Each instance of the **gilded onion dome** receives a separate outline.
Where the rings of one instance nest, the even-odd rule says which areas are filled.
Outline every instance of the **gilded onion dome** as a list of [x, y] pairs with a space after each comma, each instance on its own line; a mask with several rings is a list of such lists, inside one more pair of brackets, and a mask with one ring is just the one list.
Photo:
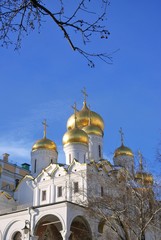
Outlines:
[[153, 185], [153, 178], [152, 174], [145, 172], [143, 168], [143, 157], [140, 151], [139, 150], [139, 155], [140, 159], [139, 164], [139, 171], [135, 174], [135, 178], [137, 182], [143, 185]]
[[89, 142], [88, 136], [86, 132], [76, 127], [75, 128], [68, 131], [64, 134], [62, 142], [63, 142], [63, 146], [64, 145], [71, 143], [80, 143], [88, 145], [88, 140]]
[[[89, 109], [86, 104], [86, 101], [84, 101], [83, 104], [83, 108], [75, 114], [77, 114], [77, 124], [78, 128], [82, 128], [86, 126], [88, 126], [89, 120]], [[91, 117], [91, 125], [95, 126], [99, 128], [103, 131], [104, 129], [104, 122], [101, 116], [95, 112], [94, 111], [90, 111]], [[75, 122], [75, 118], [74, 114], [68, 119], [67, 124], [67, 129], [70, 130], [74, 128]]]
[[124, 145], [124, 137], [123, 139], [124, 134], [122, 130], [122, 129], [121, 127], [119, 131], [121, 138], [121, 146], [115, 150], [114, 155], [114, 157], [122, 156], [126, 156], [133, 157], [133, 153], [131, 149], [125, 146]]
[[48, 125], [46, 124], [46, 120], [43, 120], [45, 121], [41, 123], [44, 125], [44, 137], [41, 139], [36, 141], [32, 148], [32, 152], [33, 152], [39, 149], [45, 149], [55, 151], [57, 151], [57, 148], [55, 143], [51, 140], [47, 138], [46, 137], [46, 128]]
[[137, 172], [135, 175], [135, 177], [136, 181], [140, 183], [140, 184], [149, 185], [153, 185], [153, 178], [152, 174], [145, 172]]
[[88, 135], [93, 135], [91, 134], [95, 135], [100, 136], [102, 137], [103, 135], [103, 131], [98, 127], [93, 125], [89, 125], [82, 128], [82, 130], [86, 132]]
[[114, 153], [114, 157], [123, 156], [128, 156], [133, 157], [133, 153], [131, 149], [127, 147], [122, 144], [119, 148], [116, 149]]
[[57, 149], [56, 144], [51, 140], [46, 138], [42, 138], [44, 139], [41, 139], [35, 142], [35, 143], [32, 148], [32, 151], [35, 151], [39, 149], [45, 149], [50, 150], [57, 151]]

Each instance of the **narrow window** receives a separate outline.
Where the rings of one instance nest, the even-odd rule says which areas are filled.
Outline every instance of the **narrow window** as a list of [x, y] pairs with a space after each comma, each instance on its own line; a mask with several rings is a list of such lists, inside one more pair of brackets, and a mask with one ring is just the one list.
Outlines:
[[46, 191], [44, 189], [42, 192], [42, 201], [45, 201], [46, 199]]
[[101, 187], [101, 194], [102, 198], [104, 194], [104, 190], [102, 186]]
[[71, 154], [69, 154], [69, 164], [71, 164]]
[[35, 159], [34, 164], [34, 173], [36, 173], [37, 163], [37, 159]]
[[51, 163], [53, 163], [53, 159], [51, 159]]
[[145, 240], [145, 235], [146, 234], [142, 233], [141, 240]]
[[62, 197], [62, 186], [59, 186], [57, 189], [57, 195], [58, 197]]
[[15, 187], [17, 187], [19, 183], [19, 179], [15, 179]]
[[101, 147], [102, 146], [98, 145], [99, 156], [101, 159]]
[[84, 163], [86, 162], [85, 159], [86, 161], [85, 153], [84, 155]]
[[79, 189], [78, 182], [74, 182], [74, 193], [78, 193], [79, 191]]

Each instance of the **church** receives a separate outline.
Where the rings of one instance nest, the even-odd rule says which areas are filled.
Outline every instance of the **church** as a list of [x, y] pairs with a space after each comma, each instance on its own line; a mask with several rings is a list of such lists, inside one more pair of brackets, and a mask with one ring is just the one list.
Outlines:
[[[112, 240], [127, 239], [147, 239], [145, 240], [161, 239], [161, 223], [157, 221], [155, 228], [151, 222], [143, 227], [140, 234], [137, 229], [135, 235], [133, 229], [122, 220], [124, 218], [121, 210], [122, 202], [120, 199], [124, 199], [124, 211], [129, 202], [127, 198], [134, 199], [134, 195], [141, 196], [141, 193], [153, 195], [153, 175], [144, 171], [141, 153], [140, 156], [140, 169], [136, 172], [134, 161], [134, 155], [131, 149], [124, 145], [124, 141], [122, 129], [120, 129], [121, 140], [120, 145], [114, 152], [113, 161], [113, 165], [104, 157], [103, 150], [104, 122], [101, 116], [89, 108], [87, 102], [87, 94], [84, 89], [84, 102], [81, 110], [76, 109], [76, 104], [73, 106], [74, 112], [67, 121], [67, 128], [66, 133], [62, 137], [62, 141], [66, 162], [62, 164], [58, 156], [58, 150], [55, 142], [47, 137], [47, 125], [46, 121], [43, 122], [44, 128], [43, 138], [34, 143], [31, 150], [31, 164], [24, 163], [21, 167], [9, 162], [9, 154], [5, 153], [0, 161], [0, 240], [49, 240], [53, 239], [58, 240], [85, 240], [108, 239]], [[120, 208], [116, 217], [116, 208], [112, 211], [112, 206], [119, 201]], [[142, 207], [142, 221], [145, 214]], [[161, 219], [161, 214], [155, 217]], [[125, 238], [126, 234], [131, 237]], [[136, 238], [137, 234], [142, 237]], [[147, 212], [152, 209], [148, 207]], [[106, 205], [101, 207], [101, 203]]]

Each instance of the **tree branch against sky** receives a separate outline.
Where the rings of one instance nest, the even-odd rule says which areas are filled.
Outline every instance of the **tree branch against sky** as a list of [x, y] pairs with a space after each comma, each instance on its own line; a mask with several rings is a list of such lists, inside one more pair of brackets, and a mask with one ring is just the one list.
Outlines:
[[71, 47], [73, 51], [80, 53], [88, 62], [88, 66], [94, 67], [94, 63], [93, 59], [98, 58], [103, 61], [107, 63], [111, 63], [112, 59], [110, 54], [99, 52], [99, 48], [91, 52], [88, 47], [91, 42], [95, 39], [97, 40], [102, 39], [108, 39], [109, 34], [109, 30], [107, 28], [107, 8], [109, 4], [109, 0], [82, 0], [72, 1], [59, 0], [55, 1], [51, 0], [46, 1], [44, 0], [1, 0], [0, 7], [0, 39], [2, 46], [7, 46], [14, 43], [14, 49], [19, 49], [21, 47], [22, 39], [23, 37], [28, 35], [29, 33], [37, 28], [40, 32], [41, 25], [49, 18], [53, 21], [53, 28], [56, 27], [62, 31], [64, 37], [67, 41]]

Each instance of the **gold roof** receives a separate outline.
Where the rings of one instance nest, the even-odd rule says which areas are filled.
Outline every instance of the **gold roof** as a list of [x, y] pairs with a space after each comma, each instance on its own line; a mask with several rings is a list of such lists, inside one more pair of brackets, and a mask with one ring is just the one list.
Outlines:
[[88, 145], [88, 140], [89, 142], [88, 136], [85, 131], [82, 130], [76, 127], [75, 128], [68, 131], [64, 134], [62, 142], [63, 142], [63, 145], [65, 145], [69, 143], [82, 143]]
[[89, 125], [82, 128], [82, 130], [86, 132], [88, 135], [93, 134], [99, 136], [103, 137], [101, 136], [103, 136], [103, 132], [99, 127], [91, 125]]
[[127, 147], [122, 144], [119, 148], [116, 149], [114, 153], [114, 157], [123, 156], [121, 155], [133, 157], [133, 153], [131, 149]]
[[33, 151], [40, 149], [45, 149], [50, 150], [57, 151], [57, 148], [55, 143], [49, 139], [48, 140], [45, 136], [44, 138], [37, 141], [36, 142], [33, 146], [32, 148], [32, 152]]
[[153, 184], [153, 178], [152, 174], [145, 172], [138, 172], [135, 174], [135, 178], [139, 183], [147, 185], [146, 184], [154, 185]]
[[[86, 126], [88, 126], [89, 122], [89, 109], [86, 104], [86, 101], [84, 101], [82, 109], [76, 113], [77, 120], [77, 124], [78, 128], [82, 128]], [[104, 129], [104, 122], [101, 116], [95, 112], [94, 111], [90, 111], [91, 123], [91, 125], [99, 127], [103, 132]], [[67, 129], [70, 130], [74, 128], [75, 124], [75, 116], [74, 114], [68, 119], [67, 124]]]

